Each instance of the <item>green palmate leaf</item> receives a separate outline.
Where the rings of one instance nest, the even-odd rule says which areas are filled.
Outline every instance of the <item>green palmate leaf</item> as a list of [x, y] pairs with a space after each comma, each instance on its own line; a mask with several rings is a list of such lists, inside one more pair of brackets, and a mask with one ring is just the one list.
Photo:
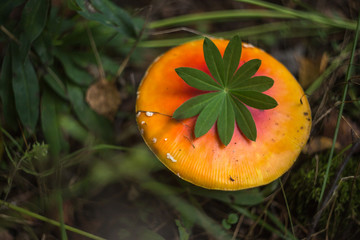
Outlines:
[[225, 76], [224, 85], [227, 86], [228, 82], [233, 76], [237, 68], [238, 68], [242, 50], [241, 45], [242, 44], [240, 39], [239, 36], [234, 36], [230, 41], [226, 48], [224, 53], [223, 58], [225, 69]]
[[217, 121], [217, 127], [219, 136], [221, 141], [224, 145], [228, 145], [230, 142], [232, 138], [234, 132], [235, 124], [235, 115], [230, 97], [229, 95], [226, 95], [223, 106]]
[[233, 84], [231, 90], [236, 92], [239, 91], [252, 91], [263, 92], [269, 89], [273, 86], [274, 82], [274, 80], [268, 77], [262, 76], [259, 76], [248, 79], [247, 81], [237, 81], [239, 82]]
[[173, 118], [178, 119], [184, 119], [198, 115], [194, 130], [196, 138], [200, 137], [207, 133], [217, 121], [217, 130], [219, 138], [224, 145], [228, 145], [233, 137], [235, 126], [235, 122], [244, 135], [250, 140], [255, 141], [257, 137], [257, 132], [254, 120], [247, 106], [259, 109], [270, 109], [277, 106], [276, 100], [269, 96], [262, 93], [272, 87], [274, 82], [271, 78], [264, 76], [260, 76], [252, 77], [258, 70], [261, 64], [261, 60], [257, 59], [250, 60], [237, 69], [239, 64], [242, 50], [242, 45], [239, 37], [235, 36], [230, 41], [225, 50], [223, 58], [216, 46], [210, 39], [205, 38], [203, 48], [205, 61], [212, 77], [205, 73], [197, 69], [182, 67], [175, 69], [176, 73], [189, 85], [200, 90], [212, 92], [199, 95], [183, 103], [173, 114]]
[[271, 109], [277, 106], [277, 104], [276, 100], [269, 96], [259, 92], [253, 91], [240, 91], [236, 92], [231, 92], [232, 96], [233, 95], [245, 104], [251, 107], [259, 109]]
[[202, 109], [215, 97], [221, 93], [217, 92], [213, 92], [211, 93], [210, 93], [199, 95], [190, 99], [182, 104], [179, 108], [177, 108], [173, 115], [173, 118], [178, 119], [184, 119], [192, 117], [199, 114]]
[[259, 68], [261, 64], [261, 60], [257, 59], [253, 59], [243, 64], [237, 71], [234, 76], [229, 85], [230, 88], [233, 88], [234, 83], [236, 85], [240, 81], [248, 80], [250, 78], [256, 73]]
[[185, 67], [183, 67], [175, 69], [176, 73], [189, 85], [195, 88], [206, 91], [213, 91], [222, 90], [222, 87], [212, 79], [209, 75], [202, 71], [197, 69]]
[[245, 136], [250, 140], [255, 141], [257, 137], [257, 132], [255, 123], [253, 118], [250, 112], [246, 106], [245, 106], [235, 98], [232, 97], [231, 100], [235, 115], [237, 125]]
[[224, 63], [220, 53], [218, 49], [214, 43], [209, 39], [205, 38], [203, 46], [204, 55], [205, 61], [211, 74], [220, 84], [220, 85], [224, 86], [224, 79], [225, 75], [224, 68]]
[[197, 138], [202, 136], [208, 132], [215, 123], [223, 106], [223, 103], [225, 99], [226, 95], [225, 93], [222, 93], [217, 95], [210, 101], [208, 103], [199, 115], [195, 125], [195, 137]]

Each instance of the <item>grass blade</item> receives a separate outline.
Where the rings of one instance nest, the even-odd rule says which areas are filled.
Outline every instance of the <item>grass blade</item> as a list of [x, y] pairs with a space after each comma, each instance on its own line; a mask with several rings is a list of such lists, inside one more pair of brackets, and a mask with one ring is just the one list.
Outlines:
[[324, 177], [324, 181], [321, 190], [318, 206], [320, 206], [325, 190], [327, 182], [329, 176], [329, 172], [334, 152], [336, 142], [339, 131], [341, 119], [342, 119], [342, 115], [344, 108], [346, 98], [349, 86], [349, 81], [352, 71], [354, 63], [354, 58], [356, 49], [356, 45], [357, 45], [360, 27], [360, 15], [359, 13], [358, 19], [353, 46], [351, 56], [346, 75], [345, 80], [345, 84], [346, 82], [343, 92], [342, 99], [340, 107], [337, 121], [334, 134], [333, 141], [328, 160], [326, 171]]

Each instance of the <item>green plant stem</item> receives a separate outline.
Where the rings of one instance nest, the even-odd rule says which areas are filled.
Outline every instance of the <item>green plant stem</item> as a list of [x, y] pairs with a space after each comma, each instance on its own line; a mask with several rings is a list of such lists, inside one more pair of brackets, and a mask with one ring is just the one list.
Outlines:
[[236, 1], [248, 3], [263, 7], [277, 11], [286, 15], [296, 18], [304, 19], [310, 21], [321, 24], [327, 25], [332, 27], [336, 27], [346, 29], [355, 30], [356, 28], [356, 23], [357, 22], [346, 19], [336, 18], [332, 18], [322, 15], [318, 13], [312, 13], [301, 11], [295, 10], [274, 4], [263, 1], [257, 0], [238, 0]]
[[291, 227], [292, 231], [292, 234], [295, 236], [294, 226], [293, 225], [292, 218], [288, 203], [286, 195], [284, 189], [281, 179], [279, 179], [280, 184], [284, 199], [287, 210], [289, 217]]
[[319, 207], [322, 200], [325, 190], [328, 178], [330, 168], [337, 138], [339, 130], [341, 120], [347, 94], [349, 86], [349, 82], [350, 76], [352, 72], [353, 66], [354, 57], [357, 43], [358, 42], [358, 38], [360, 26], [360, 15], [359, 13], [358, 21], [355, 34], [351, 56], [346, 75], [345, 84], [345, 86], [343, 92], [342, 99], [339, 112], [335, 130], [332, 145], [329, 156], [326, 170], [320, 196], [319, 199]]
[[152, 29], [163, 27], [166, 27], [189, 23], [192, 24], [195, 22], [211, 20], [211, 22], [218, 21], [233, 19], [246, 18], [274, 18], [291, 19], [296, 17], [290, 15], [275, 11], [263, 10], [227, 10], [225, 11], [217, 11], [194, 14], [183, 15], [176, 17], [169, 18], [162, 20], [154, 21], [149, 24], [149, 28]]
[[[61, 226], [61, 223], [38, 214], [32, 212], [26, 209], [22, 208], [10, 203], [0, 200], [0, 205], [2, 205], [2, 207], [6, 207], [13, 210], [25, 215], [32, 217], [41, 221], [43, 221], [52, 225], [59, 227]], [[81, 230], [64, 224], [64, 228], [67, 230], [92, 239], [97, 240], [106, 240], [103, 238], [95, 235]]]

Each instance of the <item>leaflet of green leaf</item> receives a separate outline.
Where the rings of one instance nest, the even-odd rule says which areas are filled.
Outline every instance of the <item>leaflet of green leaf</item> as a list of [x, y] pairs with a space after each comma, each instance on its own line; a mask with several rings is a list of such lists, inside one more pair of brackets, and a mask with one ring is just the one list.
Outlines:
[[195, 137], [198, 138], [202, 136], [208, 132], [215, 123], [217, 119], [220, 112], [219, 109], [223, 108], [223, 104], [225, 97], [225, 93], [221, 93], [217, 95], [210, 101], [208, 103], [203, 110], [199, 115], [195, 125]]
[[220, 85], [224, 86], [224, 75], [225, 71], [224, 64], [223, 60], [219, 51], [215, 44], [209, 39], [205, 38], [203, 46], [204, 58], [209, 70], [212, 75], [220, 84]]
[[206, 91], [211, 91], [222, 90], [222, 87], [212, 79], [209, 75], [202, 71], [197, 69], [184, 67], [179, 68], [175, 69], [176, 73], [189, 85], [195, 88]]
[[197, 69], [185, 67], [180, 67], [175, 70], [178, 75], [190, 86], [208, 92], [203, 94], [196, 96], [188, 100], [175, 110], [173, 117], [178, 120], [193, 117], [198, 115], [194, 129], [194, 134], [197, 139], [207, 133], [216, 123], [218, 135], [221, 142], [226, 146], [230, 143], [234, 133], [235, 123], [247, 139], [252, 141], [256, 141], [257, 133], [255, 122], [249, 110], [245, 105], [259, 109], [269, 109], [274, 108], [278, 105], [275, 99], [262, 93], [272, 87], [274, 82], [271, 78], [264, 76], [259, 76], [251, 77], [256, 73], [260, 67], [261, 63], [260, 59], [253, 59], [245, 63], [239, 68], [242, 46], [240, 38], [237, 35], [230, 40], [222, 58], [215, 44], [210, 39], [205, 38], [203, 46], [204, 57], [211, 76]]
[[242, 49], [242, 48], [237, 47], [242, 45], [241, 41], [239, 37], [240, 36], [234, 36], [232, 40], [228, 45], [224, 53], [223, 60], [224, 61], [225, 73], [224, 86], [228, 86], [228, 81], [232, 78], [239, 65]]
[[247, 80], [253, 76], [258, 70], [261, 64], [261, 60], [257, 59], [253, 59], [243, 64], [236, 72], [234, 76], [231, 80], [230, 85], [231, 88], [236, 87], [236, 84], [240, 83], [239, 82]]
[[208, 102], [212, 100], [212, 98], [213, 98], [219, 94], [219, 92], [213, 92], [205, 94], [199, 95], [190, 99], [182, 104], [179, 108], [177, 108], [173, 115], [173, 118], [178, 119], [184, 119], [192, 117], [199, 114], [201, 110], [205, 107]]
[[235, 124], [235, 115], [232, 104], [230, 95], [226, 95], [225, 99], [225, 103], [222, 108], [219, 116], [217, 122], [217, 127], [219, 136], [221, 141], [224, 145], [228, 145], [230, 142], [232, 138], [234, 132]]
[[233, 98], [231, 98], [236, 120], [238, 126], [241, 130], [244, 135], [250, 140], [255, 141], [257, 137], [257, 135], [256, 126], [253, 118], [248, 108], [236, 99], [232, 97]]
[[238, 92], [232, 92], [231, 94], [238, 98], [240, 101], [249, 106], [254, 108], [261, 109], [271, 109], [277, 106], [277, 104], [276, 100], [269, 96], [259, 92], [253, 91], [240, 91]]
[[269, 89], [273, 86], [274, 82], [271, 78], [263, 76], [259, 76], [246, 80], [248, 81], [238, 81], [236, 85], [234, 84], [231, 89], [234, 91], [254, 91], [263, 92]]

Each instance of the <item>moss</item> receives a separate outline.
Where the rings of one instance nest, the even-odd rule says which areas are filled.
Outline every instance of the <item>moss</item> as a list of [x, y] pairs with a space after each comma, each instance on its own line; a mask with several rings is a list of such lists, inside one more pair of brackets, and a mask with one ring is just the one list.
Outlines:
[[[317, 206], [319, 201], [322, 186], [327, 165], [328, 158], [328, 154], [321, 154], [304, 163], [296, 172], [294, 171], [287, 186], [290, 191], [286, 191], [292, 213], [296, 219], [305, 225], [310, 225], [317, 210]], [[322, 215], [318, 225], [318, 229], [324, 229], [331, 213], [331, 216], [329, 229], [342, 229], [341, 233], [338, 231], [333, 230], [333, 237], [346, 232], [350, 234], [357, 225], [353, 219], [357, 217], [355, 213], [360, 212], [360, 184], [358, 178], [349, 178], [341, 180], [336, 192], [334, 193], [332, 201], [327, 206]], [[336, 159], [333, 159], [329, 174], [329, 178], [324, 197], [328, 193], [329, 189], [333, 183], [345, 156], [341, 156]], [[356, 176], [359, 165], [359, 157], [353, 157], [348, 163], [340, 178], [350, 176]], [[317, 162], [316, 157], [318, 160], [318, 171], [316, 174], [316, 168]], [[332, 214], [330, 211], [335, 203]]]

